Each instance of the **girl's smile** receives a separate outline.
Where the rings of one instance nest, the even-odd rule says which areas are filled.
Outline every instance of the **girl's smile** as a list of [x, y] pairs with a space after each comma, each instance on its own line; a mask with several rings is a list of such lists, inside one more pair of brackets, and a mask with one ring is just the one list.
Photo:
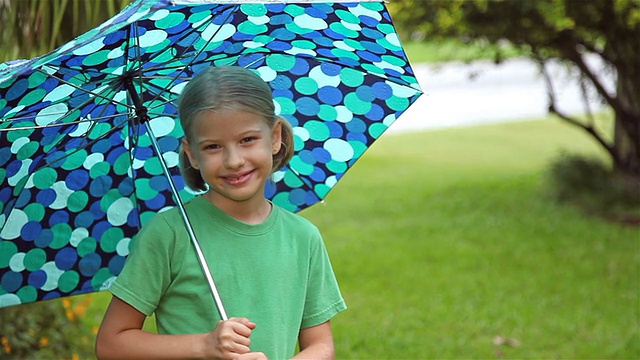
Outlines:
[[231, 185], [242, 185], [248, 182], [249, 181], [251, 176], [254, 172], [255, 171], [248, 171], [243, 173], [224, 176], [221, 176], [225, 181]]

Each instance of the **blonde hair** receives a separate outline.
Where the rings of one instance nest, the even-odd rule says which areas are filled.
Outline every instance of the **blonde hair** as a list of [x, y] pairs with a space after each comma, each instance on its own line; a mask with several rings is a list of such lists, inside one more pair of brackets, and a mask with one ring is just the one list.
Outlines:
[[[283, 118], [276, 115], [271, 88], [257, 74], [250, 70], [239, 66], [216, 66], [207, 69], [192, 79], [185, 87], [179, 99], [178, 110], [181, 125], [184, 131], [186, 139], [191, 142], [193, 134], [193, 127], [194, 121], [199, 113], [206, 110], [229, 109], [247, 111], [262, 116], [271, 130], [281, 122], [281, 144], [279, 152], [273, 155], [272, 173], [283, 167], [291, 160], [294, 150], [293, 130], [289, 122]], [[181, 146], [180, 151], [180, 171], [187, 186], [194, 190], [201, 190], [206, 191], [208, 187], [201, 175], [199, 170], [192, 167], [189, 158]]]

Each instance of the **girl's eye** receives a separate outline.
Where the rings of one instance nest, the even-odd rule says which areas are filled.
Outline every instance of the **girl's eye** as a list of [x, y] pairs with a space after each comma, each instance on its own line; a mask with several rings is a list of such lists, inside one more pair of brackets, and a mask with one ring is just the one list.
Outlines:
[[219, 148], [219, 145], [214, 144], [210, 144], [205, 146], [205, 150], [214, 150]]
[[243, 143], [247, 143], [252, 141], [255, 140], [255, 137], [247, 137], [243, 139], [242, 140]]

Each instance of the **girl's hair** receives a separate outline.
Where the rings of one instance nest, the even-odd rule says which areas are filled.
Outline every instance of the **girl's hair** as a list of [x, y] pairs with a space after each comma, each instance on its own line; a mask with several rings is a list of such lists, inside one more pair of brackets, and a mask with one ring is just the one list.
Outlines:
[[[193, 123], [201, 111], [209, 110], [229, 109], [247, 111], [262, 116], [271, 130], [280, 121], [282, 133], [281, 139], [282, 143], [279, 152], [273, 156], [272, 173], [276, 171], [288, 163], [293, 155], [294, 149], [292, 128], [288, 121], [276, 115], [271, 89], [257, 74], [250, 70], [239, 66], [216, 66], [207, 69], [192, 79], [185, 87], [179, 99], [178, 110], [181, 125], [184, 131], [186, 139], [190, 141], [193, 136]], [[195, 190], [207, 191], [207, 185], [201, 176], [200, 171], [192, 167], [189, 159], [181, 145], [180, 152], [180, 170], [187, 186]]]

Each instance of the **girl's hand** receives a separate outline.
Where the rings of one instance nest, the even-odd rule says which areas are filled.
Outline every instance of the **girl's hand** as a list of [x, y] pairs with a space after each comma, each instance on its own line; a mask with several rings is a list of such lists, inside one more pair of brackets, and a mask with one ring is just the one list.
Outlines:
[[228, 320], [219, 322], [214, 330], [206, 335], [205, 340], [205, 351], [207, 358], [222, 359], [234, 359], [238, 358], [245, 359], [260, 359], [256, 357], [245, 357], [241, 355], [258, 354], [256, 353], [250, 353], [250, 336], [252, 331], [257, 325], [246, 318], [231, 318]]

